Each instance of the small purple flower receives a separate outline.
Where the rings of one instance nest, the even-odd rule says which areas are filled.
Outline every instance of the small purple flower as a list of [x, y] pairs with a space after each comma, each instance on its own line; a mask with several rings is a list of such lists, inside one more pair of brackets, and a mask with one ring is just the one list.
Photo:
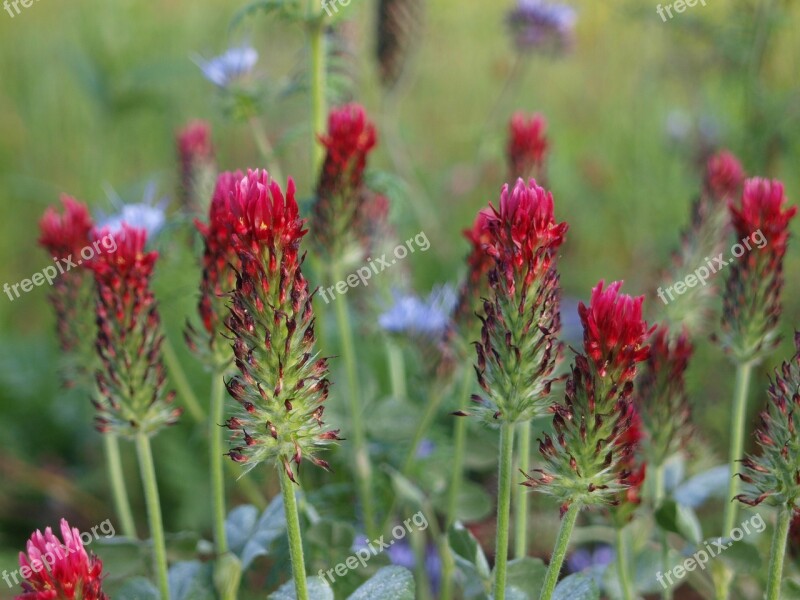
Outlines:
[[[413, 571], [416, 566], [416, 559], [413, 549], [407, 540], [394, 540], [390, 548], [386, 551], [392, 564], [404, 567]], [[426, 547], [425, 560], [425, 569], [434, 594], [437, 594], [441, 581], [441, 572], [442, 566], [440, 557], [435, 547], [430, 545]]]
[[164, 225], [166, 218], [165, 210], [167, 202], [166, 197], [156, 201], [156, 185], [152, 183], [147, 186], [142, 201], [138, 203], [126, 204], [114, 192], [110, 192], [112, 197], [111, 201], [117, 212], [109, 215], [101, 214], [98, 220], [98, 229], [106, 228], [113, 234], [121, 230], [123, 222], [133, 228], [146, 230], [148, 239], [152, 239]]
[[456, 291], [450, 286], [441, 286], [434, 289], [427, 298], [423, 299], [413, 294], [395, 293], [393, 305], [379, 317], [379, 326], [390, 333], [403, 333], [411, 335], [419, 335], [432, 338], [439, 338], [445, 333], [451, 322], [451, 318], [457, 299]]
[[544, 0], [518, 0], [516, 7], [509, 12], [507, 19], [509, 26], [514, 37], [515, 45], [519, 51], [546, 50], [562, 51], [570, 48], [573, 42], [574, 28], [577, 14], [574, 8], [566, 4]]
[[416, 453], [416, 459], [423, 459], [429, 457], [434, 451], [437, 445], [431, 440], [427, 438], [421, 440], [417, 448]]
[[252, 71], [258, 58], [258, 52], [253, 48], [248, 46], [232, 47], [219, 56], [209, 59], [204, 59], [198, 56], [192, 59], [202, 71], [206, 79], [221, 88], [227, 88], [233, 83], [245, 77]]
[[599, 545], [592, 550], [585, 548], [579, 548], [572, 553], [567, 560], [567, 567], [570, 573], [576, 573], [591, 570], [604, 570], [614, 559], [615, 554], [613, 548], [607, 545]]

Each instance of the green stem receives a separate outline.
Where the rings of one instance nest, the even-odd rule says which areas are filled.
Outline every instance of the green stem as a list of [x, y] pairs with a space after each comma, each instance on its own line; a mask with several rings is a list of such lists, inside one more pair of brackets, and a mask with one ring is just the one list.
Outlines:
[[223, 436], [223, 430], [221, 426], [224, 420], [224, 381], [221, 374], [216, 373], [212, 376], [211, 391], [209, 429], [209, 453], [214, 523], [214, 531], [217, 555], [222, 557], [228, 550], [225, 528], [226, 511], [225, 500], [225, 485], [223, 469], [223, 454], [222, 450]]
[[310, 71], [311, 128], [312, 158], [312, 175], [315, 179], [320, 171], [324, 158], [324, 149], [318, 140], [318, 136], [325, 133], [327, 114], [326, 89], [326, 79], [324, 25], [324, 17], [320, 14], [314, 17], [310, 16], [307, 25], [307, 33], [309, 49]]
[[562, 565], [566, 555], [571, 535], [575, 525], [580, 508], [579, 504], [572, 502], [563, 517], [556, 542], [540, 596], [540, 600], [551, 600], [554, 591], [559, 577]]
[[295, 495], [294, 485], [285, 470], [279, 465], [281, 487], [289, 542], [291, 564], [296, 593], [296, 600], [308, 600], [308, 594], [304, 558], [298, 511]]
[[497, 514], [497, 529], [495, 555], [495, 577], [494, 600], [505, 600], [505, 595], [508, 553], [510, 506], [512, 479], [511, 475], [513, 460], [514, 424], [504, 423], [501, 427], [499, 462]]
[[782, 575], [786, 546], [787, 538], [793, 514], [793, 510], [788, 506], [782, 506], [778, 516], [771, 547], [770, 564], [768, 574], [768, 578], [766, 600], [779, 600]]
[[619, 527], [616, 531], [617, 571], [618, 578], [620, 585], [623, 600], [632, 600], [633, 597], [631, 589], [630, 576], [628, 562], [628, 552], [626, 540], [623, 532], [623, 528]]
[[[527, 556], [527, 527], [528, 497], [527, 488], [523, 486], [516, 486], [514, 494], [515, 498], [515, 558], [521, 558]], [[524, 473], [528, 473], [530, 466], [531, 423], [525, 422], [518, 425], [519, 432], [518, 445], [518, 466]]]
[[178, 358], [175, 349], [165, 335], [162, 345], [163, 356], [172, 382], [177, 389], [178, 394], [185, 404], [189, 412], [195, 420], [200, 423], [205, 423], [207, 418], [205, 412], [201, 406], [191, 386]]
[[743, 457], [743, 445], [749, 384], [753, 366], [751, 362], [739, 364], [737, 368], [732, 419], [729, 461], [730, 476], [727, 497], [722, 536], [725, 537], [729, 535], [736, 523], [739, 502], [733, 501], [739, 490], [739, 478], [734, 476], [737, 461]]
[[397, 399], [403, 399], [407, 398], [407, 391], [405, 379], [405, 362], [402, 350], [392, 339], [386, 338], [386, 343], [387, 361], [389, 369], [391, 387], [393, 396]]
[[124, 536], [132, 540], [136, 540], [136, 530], [123, 473], [118, 438], [112, 434], [103, 435], [109, 479], [111, 484], [112, 492], [115, 508]]
[[284, 185], [281, 168], [271, 143], [261, 120], [257, 117], [251, 117], [249, 121], [249, 127], [259, 152], [262, 158], [266, 163], [265, 167], [273, 179]]
[[[363, 422], [360, 402], [361, 398], [359, 381], [356, 366], [356, 355], [354, 347], [353, 333], [350, 321], [346, 297], [342, 296], [335, 300], [337, 321], [343, 358], [345, 362], [348, 384], [348, 394], [350, 418], [350, 430], [352, 435], [356, 466], [356, 476], [363, 513], [365, 529], [367, 534], [370, 539], [377, 537], [375, 512], [373, 503], [372, 486], [372, 470], [366, 446], [366, 437]], [[340, 281], [342, 278], [338, 261], [334, 261], [331, 269], [332, 273], [332, 281]]]
[[[451, 526], [456, 519], [457, 508], [464, 467], [466, 446], [468, 421], [466, 417], [456, 417], [454, 428], [454, 446], [451, 478], [447, 501], [447, 529]], [[463, 373], [462, 387], [459, 391], [458, 408], [463, 409], [469, 405], [469, 393], [472, 388], [475, 377], [473, 370], [468, 366]]]
[[168, 572], [163, 524], [159, 496], [151, 447], [149, 437], [142, 432], [136, 435], [136, 445], [145, 497], [151, 535], [153, 543], [154, 560], [161, 600], [169, 600]]
[[[732, 499], [738, 494], [739, 486], [739, 478], [734, 476], [737, 461], [743, 457], [743, 446], [749, 384], [753, 366], [753, 362], [745, 362], [737, 365], [733, 404], [729, 461], [730, 478], [727, 492], [722, 537], [728, 536], [734, 527], [737, 518], [738, 508], [738, 502]], [[724, 565], [720, 564], [721, 575], [715, 579], [717, 599], [724, 600], [730, 597], [730, 588], [735, 574]]]
[[[653, 505], [656, 510], [660, 507], [663, 502], [665, 495], [665, 471], [663, 462], [655, 467], [654, 482], [654, 492]], [[669, 568], [669, 554], [668, 533], [662, 529], [660, 532], [661, 558], [662, 568], [666, 572]], [[672, 587], [670, 586], [662, 590], [662, 600], [672, 600]]]
[[412, 439], [412, 443], [403, 465], [402, 470], [403, 475], [408, 475], [415, 461], [418, 447], [424, 436], [429, 429], [438, 412], [440, 406], [444, 395], [444, 389], [440, 384], [426, 403], [425, 411], [422, 418], [418, 424], [414, 435]]

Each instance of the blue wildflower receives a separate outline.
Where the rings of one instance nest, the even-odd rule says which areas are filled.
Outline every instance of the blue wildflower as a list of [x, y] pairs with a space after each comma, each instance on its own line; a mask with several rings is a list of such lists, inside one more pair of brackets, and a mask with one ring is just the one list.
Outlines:
[[198, 56], [193, 59], [207, 80], [221, 88], [225, 88], [248, 75], [253, 69], [258, 58], [258, 52], [253, 48], [248, 46], [232, 47], [219, 56], [209, 59], [204, 59]]
[[155, 184], [150, 183], [147, 187], [141, 203], [124, 204], [117, 194], [112, 193], [112, 202], [117, 210], [116, 214], [106, 215], [100, 215], [98, 222], [98, 229], [108, 228], [112, 233], [119, 231], [124, 223], [134, 228], [147, 230], [147, 239], [152, 239], [164, 225], [166, 218], [165, 210], [167, 202], [166, 198], [156, 201], [156, 191]]
[[393, 305], [379, 317], [379, 325], [385, 330], [392, 333], [401, 333], [436, 338], [440, 337], [445, 333], [451, 322], [451, 318], [457, 299], [457, 294], [450, 285], [435, 287], [427, 298], [423, 299], [415, 295], [395, 292]]

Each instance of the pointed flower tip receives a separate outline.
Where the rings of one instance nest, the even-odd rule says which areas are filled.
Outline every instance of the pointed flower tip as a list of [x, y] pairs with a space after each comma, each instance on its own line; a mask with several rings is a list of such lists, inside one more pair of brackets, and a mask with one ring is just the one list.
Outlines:
[[780, 257], [785, 253], [789, 234], [788, 225], [797, 212], [797, 206], [786, 206], [787, 200], [782, 182], [760, 178], [752, 178], [745, 181], [740, 206], [732, 202], [729, 203], [732, 222], [739, 237], [752, 237], [755, 233], [760, 231], [766, 240], [771, 252]]
[[714, 198], [719, 199], [734, 197], [739, 194], [745, 177], [744, 171], [738, 159], [730, 151], [722, 150], [708, 160], [706, 168], [706, 188]]
[[60, 199], [63, 207], [63, 213], [59, 213], [54, 207], [47, 208], [39, 223], [40, 235], [38, 243], [58, 258], [67, 258], [70, 254], [76, 255], [91, 242], [90, 234], [94, 226], [92, 218], [86, 205], [63, 193]]
[[509, 137], [506, 152], [510, 170], [513, 176], [526, 176], [532, 174], [543, 165], [549, 145], [549, 141], [546, 135], [547, 123], [544, 117], [538, 113], [528, 116], [521, 112], [513, 114], [509, 122]]

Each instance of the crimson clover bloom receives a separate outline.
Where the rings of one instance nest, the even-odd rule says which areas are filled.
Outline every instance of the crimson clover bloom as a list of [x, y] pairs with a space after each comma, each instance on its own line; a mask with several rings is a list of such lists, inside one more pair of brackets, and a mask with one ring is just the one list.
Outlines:
[[22, 574], [26, 581], [22, 583], [23, 593], [15, 596], [15, 600], [108, 600], [108, 596], [102, 591], [102, 561], [94, 555], [86, 552], [78, 528], [71, 528], [65, 519], [61, 519], [60, 524], [63, 543], [48, 526], [43, 534], [40, 530], [35, 531], [27, 543], [27, 554], [19, 553], [19, 562]]
[[53, 288], [48, 297], [56, 315], [57, 334], [60, 348], [64, 352], [67, 363], [62, 373], [66, 385], [72, 385], [85, 380], [89, 372], [85, 367], [91, 354], [94, 325], [89, 312], [80, 309], [91, 302], [93, 291], [88, 272], [79, 266], [75, 268], [69, 267], [69, 262], [79, 263], [81, 250], [90, 245], [93, 223], [87, 206], [64, 194], [61, 198], [64, 210], [60, 215], [52, 206], [46, 210], [40, 222], [40, 236], [38, 243], [50, 253], [57, 266], [51, 266], [60, 273], [53, 281]]
[[723, 315], [721, 341], [724, 349], [740, 362], [758, 361], [778, 343], [777, 327], [781, 311], [781, 292], [783, 285], [783, 259], [786, 252], [789, 235], [788, 226], [797, 211], [797, 206], [787, 207], [783, 184], [778, 181], [753, 178], [745, 182], [740, 207], [730, 202], [729, 206], [733, 227], [739, 240], [747, 238], [751, 244], [751, 251], [743, 250], [743, 254], [731, 264], [723, 298]]
[[180, 185], [179, 194], [182, 205], [196, 212], [202, 212], [206, 209], [208, 193], [213, 182], [216, 172], [215, 154], [211, 139], [210, 125], [206, 121], [196, 120], [189, 123], [176, 134], [176, 144], [180, 170]]
[[226, 301], [227, 295], [235, 286], [239, 258], [233, 246], [233, 236], [231, 228], [233, 197], [237, 186], [244, 176], [239, 170], [235, 172], [224, 172], [219, 175], [209, 209], [208, 224], [196, 220], [195, 224], [203, 239], [204, 247], [202, 262], [203, 267], [198, 308], [202, 323], [202, 331], [197, 330], [189, 323], [185, 333], [186, 342], [192, 351], [198, 354], [206, 365], [221, 369], [231, 362], [226, 344], [220, 345], [219, 335], [223, 328], [223, 324], [228, 311]]
[[317, 199], [313, 209], [314, 237], [319, 247], [333, 256], [340, 257], [348, 252], [350, 244], [357, 241], [360, 224], [359, 218], [368, 196], [364, 186], [364, 173], [368, 156], [376, 143], [375, 126], [368, 119], [364, 108], [357, 104], [347, 104], [330, 112], [327, 133], [319, 138], [327, 150], [317, 186]]
[[487, 230], [483, 251], [495, 261], [487, 274], [491, 295], [483, 302], [481, 340], [475, 344], [477, 355], [476, 372], [483, 395], [473, 397], [478, 415], [491, 424], [500, 421], [510, 423], [527, 421], [546, 412], [548, 408], [551, 382], [548, 378], [554, 370], [559, 348], [556, 336], [560, 328], [559, 299], [559, 278], [554, 266], [555, 256], [567, 230], [567, 224], [554, 221], [552, 194], [539, 187], [533, 179], [527, 184], [520, 178], [512, 189], [506, 184], [503, 188], [498, 209], [490, 204], [490, 212], [483, 213]]
[[693, 351], [693, 347], [685, 330], [674, 336], [667, 326], [659, 326], [650, 339], [650, 353], [637, 380], [636, 397], [637, 409], [642, 416], [647, 434], [647, 454], [649, 462], [660, 466], [672, 454], [686, 446], [692, 434], [691, 413], [686, 390], [685, 375]]
[[796, 332], [794, 340], [797, 352], [791, 360], [783, 363], [780, 369], [776, 368], [768, 389], [769, 400], [766, 409], [760, 413], [760, 425], [754, 434], [760, 450], [759, 455], [749, 455], [741, 461], [742, 469], [737, 475], [749, 486], [746, 492], [736, 496], [737, 500], [750, 506], [756, 506], [764, 502], [774, 506], [787, 506], [795, 510], [800, 510], [800, 437], [798, 430], [800, 423], [800, 332]]
[[[151, 435], [163, 427], [177, 422], [183, 409], [170, 406], [175, 398], [175, 392], [163, 393], [166, 375], [161, 352], [163, 337], [160, 330], [160, 318], [150, 281], [158, 253], [145, 251], [147, 236], [146, 231], [123, 224], [120, 230], [114, 233], [115, 246], [112, 251], [103, 246], [102, 251], [88, 264], [94, 274], [96, 286], [96, 313], [97, 327], [96, 350], [102, 366], [96, 373], [97, 392], [93, 402], [99, 413], [95, 421], [98, 430], [132, 438], [139, 433]], [[108, 230], [100, 230], [95, 237], [113, 236]]]
[[[699, 268], [709, 270], [706, 265], [713, 264], [710, 260], [726, 250], [725, 246], [730, 227], [727, 205], [730, 199], [740, 192], [744, 176], [742, 166], [732, 153], [722, 150], [707, 161], [703, 190], [698, 199], [692, 205], [690, 223], [682, 233], [680, 248], [673, 254], [672, 266], [665, 274], [662, 280], [664, 287], [671, 286]], [[696, 285], [687, 289], [685, 293], [667, 302], [665, 292], [659, 287], [659, 296], [665, 304], [663, 308], [664, 323], [676, 332], [685, 328], [690, 338], [703, 333], [712, 319], [712, 308], [718, 295], [713, 272], [705, 285]]]
[[239, 403], [238, 412], [225, 423], [233, 433], [230, 458], [247, 466], [248, 471], [264, 460], [281, 464], [290, 478], [295, 481], [291, 460], [298, 466], [304, 458], [326, 469], [329, 465], [316, 455], [338, 439], [338, 431], [324, 429], [322, 419], [329, 388], [327, 359], [315, 353], [314, 315], [308, 283], [301, 271], [303, 259], [299, 254], [301, 241], [306, 232], [296, 203], [294, 182], [289, 178], [285, 196], [277, 182], [272, 181], [267, 171], [252, 171], [236, 186], [232, 204], [231, 229], [235, 248], [241, 260], [241, 268], [232, 297], [227, 325], [234, 338], [233, 349], [238, 372], [227, 384], [228, 393]]
[[607, 288], [602, 280], [592, 291], [590, 306], [579, 303], [579, 314], [584, 330], [583, 354], [577, 354], [566, 387], [565, 402], [552, 408], [555, 437], [545, 434], [540, 443], [540, 451], [546, 463], [544, 468], [533, 470], [525, 485], [555, 497], [562, 505], [562, 513], [572, 502], [582, 506], [620, 504], [620, 496], [637, 481], [637, 473], [627, 466], [634, 446], [634, 437], [627, 432], [634, 424], [635, 413], [632, 409], [633, 382], [638, 364], [647, 359], [649, 349], [645, 342], [650, 332], [642, 316], [643, 296], [633, 298], [620, 292], [621, 282], [612, 283]]
[[543, 116], [538, 113], [528, 116], [520, 112], [513, 115], [509, 123], [509, 135], [506, 152], [511, 178], [521, 177], [525, 179], [532, 177], [541, 181], [544, 176], [544, 162], [549, 145], [549, 141], [545, 134], [547, 123]]

